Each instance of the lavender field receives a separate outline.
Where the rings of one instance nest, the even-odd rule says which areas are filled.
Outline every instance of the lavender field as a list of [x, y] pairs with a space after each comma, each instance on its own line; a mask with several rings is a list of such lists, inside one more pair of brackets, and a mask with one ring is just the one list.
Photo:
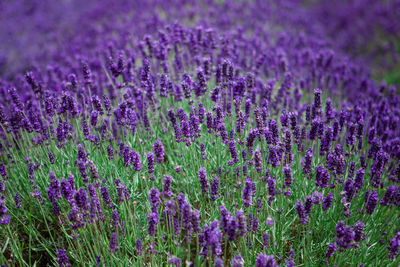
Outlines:
[[321, 0], [236, 0], [102, 0], [3, 0], [0, 6], [0, 266], [257, 266], [400, 266], [400, 0]]

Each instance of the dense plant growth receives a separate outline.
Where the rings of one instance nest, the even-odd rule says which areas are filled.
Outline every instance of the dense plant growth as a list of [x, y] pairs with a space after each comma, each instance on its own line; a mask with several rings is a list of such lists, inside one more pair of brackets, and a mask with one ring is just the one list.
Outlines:
[[10, 266], [76, 265], [107, 266], [310, 266], [386, 266], [399, 264], [400, 234], [400, 98], [397, 85], [376, 80], [397, 67], [399, 1], [339, 1], [334, 7], [330, 2], [294, 1], [88, 1], [83, 5], [78, 1], [13, 1], [0, 3], [1, 40], [5, 48], [0, 55], [0, 140], [0, 263]]

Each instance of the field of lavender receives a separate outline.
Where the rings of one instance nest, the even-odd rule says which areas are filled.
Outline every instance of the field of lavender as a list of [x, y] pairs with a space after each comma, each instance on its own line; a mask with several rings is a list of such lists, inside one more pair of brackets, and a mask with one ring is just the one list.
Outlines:
[[400, 232], [400, 0], [356, 0], [352, 1], [274, 0], [231, 1], [227, 0], [102, 0], [29, 0], [0, 1], [0, 266], [257, 266], [400, 266]]

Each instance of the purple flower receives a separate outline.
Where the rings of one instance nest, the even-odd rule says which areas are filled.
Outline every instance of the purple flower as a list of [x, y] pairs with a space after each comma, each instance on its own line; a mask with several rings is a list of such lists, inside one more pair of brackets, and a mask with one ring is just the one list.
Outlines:
[[258, 267], [278, 267], [279, 265], [277, 264], [273, 255], [268, 255], [260, 253], [257, 257], [255, 266]]
[[387, 206], [392, 200], [395, 194], [396, 188], [397, 190], [396, 186], [392, 185], [386, 188], [386, 191], [383, 198], [380, 200], [380, 204], [383, 206]]
[[268, 216], [265, 222], [265, 224], [269, 226], [273, 226], [274, 222], [274, 220], [272, 216]]
[[148, 169], [148, 173], [150, 174], [154, 173], [154, 154], [151, 152], [150, 151], [147, 155]]
[[268, 246], [269, 237], [267, 233], [264, 233], [263, 236], [263, 250], [267, 250]]
[[219, 185], [219, 181], [218, 177], [215, 177], [212, 181], [210, 188], [211, 188], [211, 198], [213, 201], [217, 199], [218, 197]]
[[159, 206], [161, 202], [160, 199], [160, 195], [161, 195], [158, 189], [157, 188], [153, 188], [148, 192], [148, 196], [149, 202], [151, 206], [152, 211], [155, 212], [157, 211], [157, 207]]
[[272, 197], [274, 197], [276, 194], [277, 193], [275, 187], [275, 179], [271, 178], [273, 177], [268, 177], [267, 181], [268, 187], [268, 194]]
[[5, 205], [5, 197], [4, 195], [0, 195], [0, 225], [8, 225], [10, 222], [10, 215], [7, 214], [8, 209], [7, 208]]
[[220, 258], [216, 258], [214, 263], [213, 267], [224, 267], [224, 263], [222, 259]]
[[200, 148], [203, 161], [204, 160], [208, 159], [207, 158], [205, 150], [205, 145], [204, 143], [200, 143]]
[[113, 149], [111, 145], [109, 145], [108, 144], [107, 149], [108, 158], [110, 161], [114, 159], [113, 158], [114, 153]]
[[234, 164], [238, 162], [238, 156], [236, 148], [235, 143], [232, 139], [230, 142], [229, 140], [229, 149], [231, 154], [232, 160], [232, 164]]
[[257, 172], [260, 173], [261, 173], [262, 169], [261, 156], [261, 152], [258, 150], [256, 150], [254, 154], [254, 164]]
[[212, 254], [218, 256], [218, 257], [222, 255], [221, 240], [222, 242], [222, 234], [219, 228], [219, 224], [217, 220], [216, 220], [207, 225], [205, 225], [203, 231], [204, 232], [199, 235], [199, 241], [200, 245], [202, 248], [201, 255], [203, 255], [207, 256], [208, 252], [208, 250], [211, 250]]
[[136, 241], [136, 249], [137, 253], [139, 256], [142, 255], [143, 245], [142, 246], [142, 241], [139, 237]]
[[171, 185], [172, 181], [172, 177], [170, 176], [165, 175], [164, 178], [163, 192], [163, 196], [166, 198], [170, 198], [172, 196]]
[[231, 267], [243, 267], [244, 265], [244, 261], [241, 255], [239, 254], [238, 254], [232, 259], [231, 263]]
[[277, 168], [275, 167], [279, 166], [281, 158], [280, 148], [277, 146], [270, 146], [269, 148], [268, 163], [271, 164], [272, 167]]
[[328, 185], [330, 178], [329, 172], [321, 166], [318, 166], [316, 169], [316, 186], [318, 186], [322, 188], [324, 188], [328, 187]]
[[312, 205], [313, 207], [313, 200], [311, 196], [306, 196], [305, 199], [304, 209], [306, 214], [309, 215], [311, 211]]
[[237, 224], [239, 235], [243, 236], [246, 232], [246, 218], [243, 210], [239, 210], [238, 212], [237, 210], [236, 216]]
[[329, 259], [333, 254], [335, 252], [337, 248], [336, 243], [330, 243], [327, 250], [325, 254], [325, 257]]
[[201, 189], [203, 194], [207, 194], [207, 190], [209, 186], [208, 183], [207, 175], [206, 171], [204, 167], [201, 167], [198, 173], [198, 177], [200, 181]]
[[16, 206], [17, 209], [20, 209], [22, 207], [21, 202], [21, 198], [19, 194], [17, 193], [16, 192], [14, 199]]
[[103, 187], [101, 187], [101, 194], [104, 202], [108, 205], [109, 205], [113, 202], [112, 201], [109, 194], [107, 190], [107, 187], [105, 186]]
[[201, 231], [200, 224], [200, 214], [198, 210], [192, 210], [191, 213], [191, 220], [192, 228], [194, 232], [199, 232]]
[[5, 169], [4, 163], [2, 161], [0, 164], [0, 173], [4, 180], [8, 180], [8, 174], [6, 170]]
[[364, 181], [364, 177], [365, 173], [364, 169], [361, 168], [357, 171], [354, 184], [354, 188], [355, 192], [359, 193], [363, 185]]
[[391, 259], [395, 259], [399, 253], [400, 245], [400, 232], [397, 232], [395, 236], [390, 240], [388, 247], [387, 247], [389, 251], [388, 258]]
[[322, 205], [323, 210], [327, 210], [331, 207], [332, 203], [333, 196], [331, 192], [329, 192], [327, 196], [323, 199], [323, 207]]
[[283, 171], [285, 176], [285, 180], [284, 182], [286, 187], [290, 187], [292, 184], [292, 178], [291, 167], [287, 166], [286, 166]]
[[130, 194], [125, 185], [120, 179], [116, 179], [114, 182], [116, 186], [117, 191], [119, 199], [119, 202], [123, 202], [123, 201], [131, 199], [130, 198]]
[[344, 190], [347, 201], [347, 202], [351, 202], [351, 201], [353, 197], [355, 192], [354, 191], [354, 181], [350, 178], [349, 178], [345, 181], [344, 186]]
[[270, 143], [273, 145], [277, 145], [279, 141], [279, 134], [278, 125], [275, 120], [271, 119], [270, 118], [268, 125], [271, 134], [271, 138]]
[[372, 214], [374, 211], [377, 204], [378, 198], [377, 192], [378, 191], [374, 190], [373, 191], [369, 196], [366, 202], [366, 211], [368, 214]]
[[156, 227], [159, 221], [159, 216], [157, 212], [152, 212], [148, 217], [149, 221], [148, 226], [148, 234], [151, 236], [155, 236], [156, 232]]
[[115, 232], [113, 232], [110, 240], [109, 247], [111, 253], [115, 253], [114, 252], [119, 249], [117, 237], [117, 233]]
[[88, 210], [89, 205], [88, 200], [88, 196], [86, 190], [82, 187], [76, 192], [74, 198], [75, 198], [75, 202], [78, 208], [82, 209], [83, 210]]
[[75, 186], [73, 178], [73, 176], [71, 175], [68, 180], [62, 179], [60, 186], [61, 186], [60, 190], [62, 195], [70, 202], [73, 197], [75, 193]]
[[245, 207], [250, 207], [248, 206], [252, 205], [252, 197], [253, 193], [255, 193], [254, 189], [255, 187], [255, 183], [253, 182], [252, 181], [250, 177], [248, 177], [245, 184], [243, 191], [243, 195], [242, 196], [243, 202]]
[[164, 147], [162, 143], [160, 137], [153, 145], [153, 150], [157, 163], [162, 163], [164, 161], [165, 155], [164, 151]]
[[60, 191], [61, 187], [59, 179], [57, 179], [54, 172], [50, 172], [49, 174], [50, 182], [49, 186], [46, 191], [50, 200], [53, 201], [57, 200], [57, 199], [61, 198], [61, 193]]
[[313, 157], [312, 150], [310, 147], [306, 152], [304, 160], [303, 169], [303, 174], [309, 174], [311, 173], [312, 161]]
[[68, 256], [66, 254], [66, 250], [64, 249], [60, 249], [56, 251], [57, 257], [57, 262], [60, 267], [68, 267], [72, 265], [69, 262]]
[[168, 257], [168, 263], [169, 263], [175, 266], [176, 267], [180, 267], [181, 265], [181, 259], [173, 255], [172, 255]]
[[302, 224], [306, 224], [308, 219], [308, 215], [306, 214], [305, 209], [301, 201], [299, 200], [298, 200], [295, 206], [296, 211], [299, 217]]
[[114, 209], [112, 212], [112, 214], [113, 224], [116, 229], [120, 228], [119, 215], [119, 213], [117, 209]]
[[48, 152], [48, 155], [50, 163], [53, 164], [55, 163], [55, 159], [53, 153], [52, 152]]
[[94, 110], [95, 111], [92, 111], [90, 119], [90, 122], [93, 127], [96, 127], [98, 120], [98, 112]]
[[355, 234], [350, 226], [346, 225], [345, 226], [343, 221], [340, 221], [336, 226], [335, 231], [337, 235], [336, 243], [341, 247], [341, 248], [346, 249], [350, 248], [351, 244], [355, 237]]
[[321, 108], [321, 95], [322, 91], [319, 89], [315, 89], [314, 92], [314, 102], [313, 107], [317, 113], [316, 115], [320, 114], [318, 113]]
[[142, 169], [141, 160], [140, 162], [140, 157], [139, 153], [135, 152], [132, 153], [132, 158], [133, 170], [138, 171], [139, 171]]
[[355, 232], [354, 240], [355, 242], [359, 242], [362, 240], [364, 233], [363, 235], [363, 230], [365, 226], [363, 222], [359, 221], [358, 221], [354, 227], [354, 234]]

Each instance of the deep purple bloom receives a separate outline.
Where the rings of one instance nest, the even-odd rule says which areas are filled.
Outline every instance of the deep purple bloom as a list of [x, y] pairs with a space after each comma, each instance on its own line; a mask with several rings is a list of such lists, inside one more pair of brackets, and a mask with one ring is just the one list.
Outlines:
[[143, 245], [142, 246], [142, 241], [139, 237], [136, 241], [136, 249], [137, 253], [139, 256], [142, 255]]
[[57, 257], [57, 262], [60, 267], [68, 267], [72, 265], [69, 262], [68, 256], [66, 254], [66, 249], [60, 249], [56, 251]]
[[148, 226], [148, 234], [151, 236], [155, 236], [156, 232], [156, 227], [159, 221], [159, 216], [157, 212], [152, 212], [148, 217], [149, 221]]
[[50, 172], [49, 175], [50, 182], [49, 186], [46, 191], [50, 200], [50, 201], [54, 201], [60, 198], [61, 198], [61, 193], [60, 188], [61, 190], [61, 185], [59, 179], [57, 179], [54, 172]]
[[397, 187], [393, 185], [386, 187], [386, 191], [383, 198], [380, 200], [380, 204], [383, 206], [387, 206], [392, 200], [395, 194], [396, 188]]
[[7, 208], [5, 205], [5, 197], [4, 195], [0, 195], [0, 225], [8, 225], [10, 222], [10, 215], [7, 214], [8, 209]]
[[312, 150], [310, 147], [306, 152], [303, 165], [303, 174], [309, 174], [311, 173], [312, 161], [313, 157]]
[[306, 196], [305, 199], [304, 209], [306, 214], [309, 215], [311, 211], [312, 205], [313, 207], [313, 200], [311, 196]]
[[119, 179], [115, 179], [115, 181], [114, 181], [117, 191], [119, 199], [119, 202], [123, 202], [123, 201], [131, 199], [130, 198], [130, 194], [124, 183]]
[[101, 188], [101, 194], [104, 202], [108, 205], [109, 205], [113, 202], [112, 201], [109, 194], [106, 186], [102, 187]]
[[349, 226], [344, 224], [343, 221], [339, 221], [335, 229], [336, 235], [337, 235], [336, 242], [341, 248], [346, 249], [350, 248], [355, 237], [355, 234], [352, 228], [352, 227]]
[[161, 202], [160, 199], [160, 195], [161, 195], [158, 189], [156, 188], [152, 188], [148, 193], [148, 199], [151, 206], [152, 211], [155, 212], [157, 211], [157, 207], [159, 206]]
[[204, 167], [201, 167], [198, 173], [198, 177], [200, 182], [201, 188], [203, 194], [207, 194], [208, 193], [207, 191], [209, 186], [208, 183], [207, 175], [206, 171]]
[[53, 153], [52, 152], [48, 152], [48, 155], [50, 163], [53, 164], [55, 163], [55, 159]]
[[321, 166], [318, 166], [316, 169], [316, 186], [318, 186], [322, 188], [328, 187], [328, 183], [330, 179], [330, 176], [328, 171]]
[[236, 148], [235, 143], [234, 141], [229, 141], [229, 149], [231, 154], [232, 160], [232, 164], [234, 164], [238, 162], [238, 156]]
[[373, 191], [369, 196], [367, 201], [366, 202], [366, 211], [368, 214], [372, 214], [374, 211], [378, 201], [378, 197], [377, 192], [378, 191], [374, 190]]
[[148, 171], [149, 175], [150, 174], [154, 173], [154, 154], [151, 152], [150, 151], [147, 155]]
[[153, 150], [157, 163], [162, 163], [164, 160], [165, 156], [164, 147], [162, 143], [160, 137], [153, 145]]
[[396, 258], [399, 253], [400, 245], [400, 232], [397, 232], [395, 236], [391, 239], [387, 248], [388, 248], [389, 252], [388, 257], [389, 259], [393, 259]]
[[115, 232], [113, 232], [109, 243], [110, 252], [113, 253], [117, 250], [119, 249], [117, 237], [117, 233]]
[[267, 233], [264, 233], [263, 236], [263, 250], [267, 250], [268, 246], [269, 237]]
[[258, 267], [277, 267], [279, 266], [275, 260], [274, 256], [272, 255], [268, 255], [260, 253], [257, 257], [255, 266]]
[[82, 209], [83, 210], [88, 210], [89, 205], [88, 200], [88, 196], [86, 190], [82, 187], [76, 192], [74, 198], [75, 198], [75, 202], [78, 208]]
[[332, 203], [333, 196], [331, 192], [329, 192], [327, 196], [323, 199], [323, 207], [322, 205], [323, 210], [327, 210], [331, 207]]
[[17, 193], [16, 192], [14, 199], [16, 206], [17, 209], [20, 209], [22, 207], [21, 202], [21, 198], [19, 194]]
[[218, 177], [215, 177], [212, 181], [210, 188], [211, 190], [211, 198], [212, 200], [216, 200], [218, 197], [219, 185], [219, 181]]
[[3, 162], [0, 162], [0, 173], [4, 180], [8, 180], [8, 174], [6, 170]]
[[113, 160], [114, 153], [113, 149], [111, 145], [109, 145], [108, 144], [107, 149], [108, 158], [110, 161]]
[[285, 176], [285, 180], [284, 181], [285, 187], [290, 187], [292, 184], [292, 178], [291, 167], [287, 166], [283, 169], [283, 171]]
[[117, 209], [114, 209], [112, 212], [112, 214], [113, 224], [116, 229], [120, 228], [121, 224], [120, 226], [119, 217], [119, 213]]
[[255, 185], [254, 181], [253, 183], [250, 177], [248, 177], [245, 184], [243, 191], [243, 193], [242, 197], [243, 201], [245, 207], [250, 207], [248, 206], [252, 205], [252, 197], [253, 193], [255, 193], [254, 189]]
[[364, 169], [360, 168], [357, 172], [355, 177], [354, 188], [355, 192], [359, 193], [363, 185], [364, 181], [364, 176], [365, 172]]
[[306, 214], [305, 209], [301, 201], [299, 200], [298, 200], [295, 207], [297, 213], [299, 217], [302, 224], [306, 224], [308, 219], [308, 215]]
[[172, 177], [170, 176], [165, 175], [164, 177], [163, 192], [162, 192], [164, 197], [166, 198], [170, 198], [172, 196], [171, 185], [172, 181]]
[[363, 222], [359, 221], [358, 221], [354, 227], [354, 234], [355, 232], [354, 240], [355, 242], [359, 242], [362, 240], [364, 233], [363, 235], [363, 230], [365, 226]]
[[330, 243], [327, 250], [325, 254], [325, 257], [329, 259], [333, 254], [335, 252], [337, 248], [336, 243]]
[[268, 177], [267, 181], [268, 187], [268, 194], [272, 197], [274, 197], [276, 194], [277, 193], [275, 187], [275, 179], [271, 178], [273, 177]]
[[262, 169], [261, 156], [261, 152], [258, 150], [257, 149], [254, 153], [254, 164], [257, 172], [260, 173], [261, 173]]

